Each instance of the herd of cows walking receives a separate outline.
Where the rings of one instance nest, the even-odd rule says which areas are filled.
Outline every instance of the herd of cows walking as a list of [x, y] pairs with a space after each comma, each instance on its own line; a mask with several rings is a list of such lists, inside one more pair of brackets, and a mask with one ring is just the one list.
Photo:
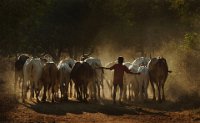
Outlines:
[[[106, 83], [111, 93], [111, 96], [113, 96], [113, 86], [112, 81], [113, 75], [113, 71], [109, 71], [101, 69], [103, 66], [100, 59], [92, 57], [82, 57], [81, 61], [77, 61], [70, 58], [62, 59], [57, 65], [55, 62], [42, 58], [34, 58], [27, 55], [20, 55], [15, 63], [15, 82], [14, 87], [15, 91], [19, 86], [21, 96], [23, 101], [26, 99], [31, 99], [36, 98], [38, 102], [44, 102], [48, 100], [54, 101], [67, 100], [71, 97], [76, 97], [77, 100], [82, 101], [93, 100], [97, 100], [101, 99], [105, 97], [104, 88]], [[153, 97], [154, 100], [158, 100], [160, 102], [165, 100], [164, 87], [165, 82], [167, 78], [169, 72], [167, 62], [165, 58], [161, 57], [150, 58], [144, 57], [140, 57], [131, 62], [127, 62], [123, 63], [131, 72], [140, 73], [139, 75], [125, 74], [123, 78], [123, 100], [144, 101], [148, 99], [148, 94], [147, 89], [150, 83], [152, 87]], [[118, 63], [115, 61], [109, 63], [104, 67], [110, 67]], [[158, 91], [158, 95], [156, 99], [154, 83], [156, 86]], [[30, 98], [27, 97], [29, 91], [30, 93]]]

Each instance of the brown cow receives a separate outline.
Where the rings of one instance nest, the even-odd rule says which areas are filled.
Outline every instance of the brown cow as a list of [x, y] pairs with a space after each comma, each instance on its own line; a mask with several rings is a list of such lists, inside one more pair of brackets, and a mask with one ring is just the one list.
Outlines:
[[57, 68], [56, 64], [53, 62], [48, 62], [44, 65], [43, 70], [41, 80], [43, 84], [44, 88], [44, 92], [43, 94], [42, 101], [44, 101], [45, 103], [46, 99], [46, 91], [51, 89], [52, 95], [52, 102], [54, 102], [56, 97], [56, 93], [58, 92], [59, 84], [57, 80], [58, 69]]
[[82, 101], [83, 98], [86, 102], [87, 101], [88, 93], [87, 95], [87, 90], [88, 84], [92, 83], [95, 79], [95, 70], [86, 62], [76, 62], [76, 63], [71, 72], [70, 77], [74, 82], [75, 84], [75, 88], [77, 92], [77, 99], [81, 101]]
[[[153, 92], [153, 100], [156, 100], [155, 93], [154, 83], [156, 84], [158, 91], [158, 101], [160, 102], [165, 101], [164, 89], [164, 85], [168, 75], [168, 72], [171, 72], [168, 70], [168, 66], [165, 58], [159, 57], [155, 58], [153, 58], [149, 61], [148, 66], [149, 72], [150, 82], [152, 86]], [[161, 93], [161, 89], [162, 91], [162, 96]]]

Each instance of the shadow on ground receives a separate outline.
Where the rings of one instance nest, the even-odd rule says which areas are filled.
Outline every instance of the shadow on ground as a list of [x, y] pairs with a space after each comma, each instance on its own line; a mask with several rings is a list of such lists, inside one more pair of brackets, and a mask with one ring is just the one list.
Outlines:
[[135, 110], [137, 109], [128, 108], [123, 105], [119, 105], [119, 104], [114, 105], [110, 102], [107, 101], [106, 103], [91, 103], [93, 102], [85, 103], [81, 103], [77, 101], [73, 101], [71, 100], [67, 102], [52, 103], [48, 102], [44, 103], [24, 103], [25, 106], [32, 109], [33, 110], [39, 113], [45, 114], [60, 115], [64, 115], [68, 113], [79, 114], [81, 114], [85, 112], [90, 113], [101, 113], [111, 115], [119, 115], [128, 114], [135, 115], [139, 113]]
[[109, 115], [126, 115], [124, 114], [133, 115], [145, 114], [160, 115], [164, 115], [164, 112], [158, 111], [152, 111], [141, 108], [143, 107], [136, 106], [133, 104], [128, 103], [118, 104], [112, 104], [112, 101], [108, 100], [103, 100], [101, 103], [97, 102], [81, 103], [77, 101], [71, 100], [67, 102], [52, 103], [48, 102], [44, 103], [28, 102], [24, 103], [23, 105], [39, 113], [45, 114], [58, 115], [66, 115], [67, 113], [78, 114], [83, 114], [84, 112], [89, 113], [101, 113]]
[[200, 107], [200, 97], [196, 96], [196, 97], [189, 96], [191, 97], [185, 97], [182, 99], [176, 102], [170, 101], [168, 100], [161, 103], [150, 100], [146, 101], [148, 102], [140, 103], [138, 102], [136, 103], [133, 104], [137, 107], [149, 109], [161, 111], [170, 112], [174, 112], [188, 110], [199, 109]]
[[199, 100], [193, 101], [189, 103], [188, 102], [182, 103], [184, 102], [176, 102], [166, 101], [162, 103], [159, 103], [154, 101], [150, 101], [150, 100], [144, 103], [138, 103], [140, 102], [135, 103], [132, 102], [120, 104], [112, 104], [112, 100], [103, 100], [101, 103], [97, 102], [81, 103], [77, 101], [73, 100], [69, 100], [68, 102], [64, 102], [52, 103], [48, 102], [44, 103], [28, 102], [24, 103], [23, 105], [39, 113], [45, 114], [60, 115], [65, 115], [68, 113], [79, 114], [83, 114], [84, 112], [89, 113], [101, 113], [109, 115], [122, 115], [126, 114], [131, 115], [145, 114], [154, 115], [166, 115], [163, 113], [168, 112], [173, 112], [187, 110], [198, 108], [200, 107], [200, 103]]

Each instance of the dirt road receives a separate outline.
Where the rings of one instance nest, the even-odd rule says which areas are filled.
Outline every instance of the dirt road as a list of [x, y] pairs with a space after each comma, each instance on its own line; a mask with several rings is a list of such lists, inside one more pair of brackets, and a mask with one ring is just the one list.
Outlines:
[[46, 103], [37, 103], [34, 101], [26, 101], [25, 103], [21, 103], [16, 99], [15, 95], [7, 94], [1, 94], [0, 107], [1, 112], [0, 115], [0, 121], [5, 122], [5, 121], [18, 122], [53, 122], [51, 123], [58, 122], [76, 122], [81, 123], [79, 122], [88, 123], [93, 122], [102, 123], [112, 123], [110, 122], [119, 123], [166, 123], [179, 122], [181, 123], [200, 122], [200, 109], [198, 104], [193, 107], [190, 105], [182, 105], [168, 101], [161, 104], [150, 101], [142, 104], [140, 103], [125, 103], [121, 105], [117, 104], [113, 105], [111, 101], [107, 100], [100, 102], [79, 103], [79, 102], [72, 100], [67, 102], [53, 103], [48, 102]]
[[74, 100], [71, 100], [67, 102], [51, 103], [36, 103], [36, 101], [31, 101], [27, 100], [25, 103], [21, 103], [20, 98], [11, 91], [12, 85], [6, 82], [0, 81], [0, 122], [34, 122], [63, 123], [67, 122], [78, 123], [123, 123], [171, 123], [176, 122], [185, 123], [196, 122], [194, 123], [200, 122], [200, 99], [196, 97], [187, 98], [182, 102], [175, 102], [167, 101], [161, 104], [153, 101], [149, 101], [145, 103], [140, 103], [130, 102], [122, 104], [123, 105], [117, 104], [113, 105], [111, 100], [105, 100], [98, 102], [80, 103]]

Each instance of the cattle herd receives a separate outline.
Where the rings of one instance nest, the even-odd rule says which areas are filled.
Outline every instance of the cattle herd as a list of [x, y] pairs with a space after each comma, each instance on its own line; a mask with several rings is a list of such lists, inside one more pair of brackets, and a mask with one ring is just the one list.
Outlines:
[[[80, 101], [96, 100], [100, 100], [105, 98], [104, 90], [105, 92], [104, 86], [107, 85], [112, 97], [112, 85], [113, 71], [109, 71], [101, 69], [99, 69], [103, 66], [100, 59], [92, 57], [82, 58], [80, 62], [69, 58], [64, 59], [57, 63], [43, 58], [34, 58], [27, 55], [21, 54], [18, 58], [15, 63], [15, 78], [14, 89], [20, 88], [20, 91], [15, 92], [19, 92], [23, 101], [26, 99], [32, 100], [32, 99], [36, 98], [38, 102], [53, 101], [51, 102], [60, 101], [66, 101], [70, 98], [75, 98]], [[157, 100], [160, 102], [165, 100], [164, 89], [164, 85], [167, 78], [169, 72], [167, 63], [165, 58], [161, 57], [151, 58], [144, 57], [140, 57], [131, 62], [125, 62], [124, 65], [129, 68], [130, 72], [138, 72], [141, 74], [137, 75], [125, 74], [124, 77], [123, 96], [123, 100], [138, 101], [144, 101], [148, 99], [148, 94], [147, 89], [150, 81], [152, 88], [153, 96], [153, 100], [156, 100], [154, 84], [156, 85], [158, 92]], [[106, 67], [109, 67], [117, 63], [115, 61], [107, 64]], [[28, 94], [31, 97], [27, 97]]]

